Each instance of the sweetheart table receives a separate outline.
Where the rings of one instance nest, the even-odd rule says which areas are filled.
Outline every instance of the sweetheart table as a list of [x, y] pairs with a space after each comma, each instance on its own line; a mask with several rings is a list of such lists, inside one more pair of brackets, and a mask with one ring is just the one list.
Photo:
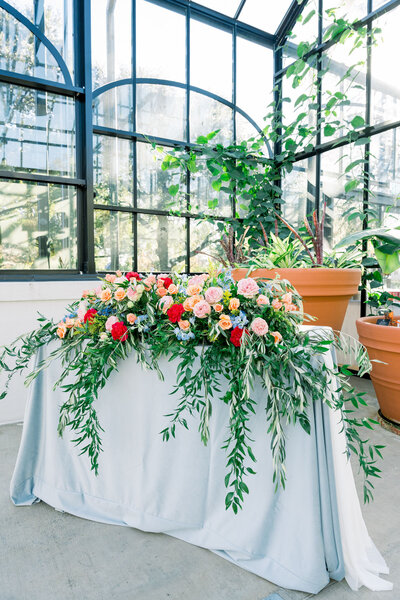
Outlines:
[[[393, 589], [391, 583], [379, 577], [379, 573], [388, 573], [388, 568], [369, 536], [363, 520], [338, 414], [321, 401], [311, 406], [311, 436], [298, 425], [286, 425], [287, 488], [274, 491], [272, 462], [264, 410], [266, 392], [256, 382], [253, 395], [258, 407], [251, 423], [256, 474], [246, 478], [250, 491], [237, 515], [225, 510], [225, 453], [221, 448], [226, 437], [230, 407], [214, 398], [208, 446], [202, 445], [195, 418], [189, 419], [189, 430], [177, 428], [176, 437], [164, 443], [159, 433], [168, 423], [167, 415], [176, 406], [177, 395], [170, 396], [176, 377], [176, 363], [161, 359], [160, 366], [165, 378], [162, 382], [154, 371], [143, 370], [132, 354], [111, 376], [95, 405], [104, 430], [98, 477], [90, 469], [89, 462], [71, 442], [73, 435], [67, 431], [61, 439], [57, 433], [59, 409], [64, 397], [60, 390], [53, 391], [53, 386], [60, 373], [61, 365], [56, 363], [41, 373], [31, 386], [19, 452], [11, 484], [11, 498], [16, 506], [33, 504], [41, 500], [55, 508], [80, 517], [111, 524], [130, 526], [149, 532], [161, 532], [208, 549], [241, 567], [286, 588], [318, 593], [332, 579], [340, 580], [345, 577], [352, 590], [364, 585], [373, 590]], [[43, 359], [51, 349], [51, 345], [39, 353], [37, 360]], [[327, 354], [320, 358], [332, 364], [334, 356]], [[326, 389], [327, 395], [336, 393], [334, 389]]]

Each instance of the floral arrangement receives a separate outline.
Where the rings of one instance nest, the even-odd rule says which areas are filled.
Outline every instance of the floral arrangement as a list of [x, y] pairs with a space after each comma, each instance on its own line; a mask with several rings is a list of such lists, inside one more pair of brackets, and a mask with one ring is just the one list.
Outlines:
[[[102, 428], [96, 415], [95, 400], [120, 360], [125, 359], [133, 350], [144, 367], [155, 369], [163, 377], [157, 361], [163, 354], [178, 359], [176, 391], [180, 393], [180, 399], [161, 435], [165, 441], [176, 435], [176, 425], [189, 426], [188, 417], [198, 415], [201, 440], [207, 444], [213, 402], [217, 396], [231, 408], [224, 448], [227, 454], [226, 506], [237, 512], [249, 490], [246, 482], [256, 460], [251, 447], [251, 433], [247, 422], [256, 405], [252, 395], [252, 381], [259, 376], [265, 391], [266, 432], [270, 437], [276, 487], [285, 485], [285, 442], [283, 422], [298, 424], [310, 433], [309, 406], [314, 400], [323, 399], [341, 411], [350, 451], [356, 452], [365, 475], [364, 498], [371, 499], [371, 476], [380, 476], [375, 463], [382, 446], [369, 446], [359, 431], [360, 426], [371, 427], [372, 419], [356, 420], [350, 410], [344, 410], [343, 389], [354, 406], [365, 403], [363, 394], [355, 392], [349, 384], [346, 370], [329, 369], [321, 359], [322, 354], [341, 344], [337, 338], [301, 331], [299, 325], [303, 319], [301, 298], [289, 282], [282, 280], [259, 280], [249, 277], [235, 282], [227, 270], [220, 272], [191, 276], [179, 274], [141, 275], [136, 272], [107, 274], [96, 289], [85, 291], [80, 299], [71, 305], [66, 316], [58, 324], [40, 315], [38, 328], [0, 351], [0, 369], [8, 372], [8, 383], [14, 374], [28, 368], [30, 359], [40, 347], [53, 342], [49, 354], [25, 377], [27, 385], [54, 360], [61, 360], [64, 368], [57, 385], [65, 392], [65, 403], [60, 407], [59, 434], [69, 427], [75, 432], [74, 442], [89, 456], [93, 472], [98, 473]], [[356, 348], [361, 371], [369, 370], [370, 365], [365, 351], [359, 344]], [[331, 381], [337, 382], [338, 393], [326, 400], [326, 389]], [[227, 391], [223, 394], [220, 390], [222, 378], [228, 381]], [[0, 398], [8, 392], [6, 387]]]

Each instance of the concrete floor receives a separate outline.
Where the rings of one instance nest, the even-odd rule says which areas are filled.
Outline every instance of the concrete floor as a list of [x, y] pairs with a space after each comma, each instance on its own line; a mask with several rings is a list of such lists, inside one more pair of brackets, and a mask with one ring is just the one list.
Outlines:
[[[3, 425], [0, 430], [0, 600], [252, 600], [263, 600], [271, 596], [271, 600], [304, 600], [315, 596], [299, 592], [284, 590], [227, 562], [212, 553], [161, 534], [151, 534], [128, 528], [99, 524], [58, 512], [43, 503], [17, 508], [10, 503], [8, 490], [22, 429], [22, 425]], [[373, 592], [363, 589], [357, 593], [352, 592], [345, 582], [332, 583], [315, 597], [321, 600], [400, 600], [400, 437], [377, 426], [370, 436], [374, 442], [386, 444], [383, 478], [376, 483], [375, 501], [362, 509], [370, 534], [390, 566], [390, 579], [394, 584], [394, 592]], [[370, 381], [354, 380], [357, 387], [367, 391], [371, 406], [365, 412], [370, 416], [376, 415], [376, 403]]]

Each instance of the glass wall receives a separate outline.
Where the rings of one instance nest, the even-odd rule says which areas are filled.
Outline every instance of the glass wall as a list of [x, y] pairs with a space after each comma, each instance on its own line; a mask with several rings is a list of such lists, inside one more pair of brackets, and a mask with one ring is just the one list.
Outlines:
[[[315, 111], [314, 124], [319, 115], [325, 115], [325, 110], [334, 93], [340, 92], [347, 95], [348, 100], [326, 119], [326, 124], [332, 122], [334, 128], [322, 131], [318, 139], [314, 140], [315, 147], [310, 158], [300, 160], [283, 182], [284, 214], [296, 224], [300, 224], [303, 217], [326, 204], [325, 240], [329, 250], [348, 233], [362, 228], [362, 215], [364, 223], [390, 225], [399, 211], [400, 182], [398, 166], [399, 161], [400, 77], [393, 65], [398, 43], [397, 34], [400, 23], [400, 9], [395, 2], [386, 3], [357, 0], [342, 2], [327, 0], [309, 0], [293, 30], [295, 37], [285, 44], [281, 41], [278, 57], [282, 67], [276, 74], [276, 84], [282, 87], [282, 96], [290, 99], [284, 103], [284, 115], [289, 123], [295, 116], [294, 102], [302, 94], [302, 89], [289, 89], [284, 71], [297, 57], [297, 43], [304, 39], [310, 42], [320, 42], [320, 46], [308, 59], [309, 64], [316, 65], [314, 104], [311, 113]], [[364, 20], [367, 35], [374, 28], [379, 28], [376, 44], [350, 52], [352, 41], [348, 40], [344, 43], [324, 44], [322, 36], [328, 24], [327, 10], [335, 8], [338, 15], [346, 14], [350, 19]], [[357, 145], [342, 137], [346, 131], [337, 127], [338, 122], [349, 122], [357, 115], [361, 116], [365, 126], [371, 125], [364, 135], [369, 136], [367, 143]], [[354, 177], [365, 183], [354, 189], [346, 188], [346, 184]], [[346, 174], [346, 166], [358, 160], [358, 166]], [[305, 37], [301, 25], [309, 14], [313, 14], [304, 27]], [[322, 86], [318, 94], [318, 78], [321, 74]], [[353, 86], [349, 91], [349, 80]]]

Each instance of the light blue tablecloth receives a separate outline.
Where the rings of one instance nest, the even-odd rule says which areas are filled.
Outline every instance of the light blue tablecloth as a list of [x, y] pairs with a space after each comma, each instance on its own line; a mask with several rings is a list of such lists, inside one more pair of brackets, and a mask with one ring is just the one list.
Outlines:
[[80, 456], [70, 440], [70, 432], [60, 439], [57, 434], [59, 407], [63, 400], [61, 392], [52, 389], [61, 365], [54, 364], [39, 376], [31, 388], [17, 463], [11, 484], [11, 499], [17, 505], [29, 505], [41, 500], [56, 508], [81, 517], [107, 523], [130, 526], [151, 532], [163, 532], [199, 546], [207, 548], [240, 566], [283, 587], [317, 593], [329, 582], [329, 578], [343, 579], [344, 571], [337, 508], [330, 433], [327, 407], [320, 402], [311, 407], [312, 433], [308, 435], [298, 426], [286, 426], [287, 470], [287, 487], [275, 493], [272, 481], [272, 464], [265, 420], [265, 390], [256, 385], [254, 396], [258, 403], [257, 413], [251, 420], [257, 474], [246, 479], [251, 491], [238, 515], [225, 510], [224, 497], [226, 492], [224, 482], [226, 456], [221, 447], [226, 436], [229, 407], [214, 399], [210, 441], [206, 448], [201, 443], [195, 419], [189, 419], [190, 431], [178, 428], [176, 438], [164, 443], [159, 433], [167, 424], [165, 416], [176, 405], [177, 396], [168, 396], [175, 382], [176, 364], [161, 361], [165, 382], [160, 381], [154, 372], [142, 370], [133, 356], [121, 363], [119, 372], [113, 373], [96, 406], [104, 430], [99, 477], [91, 473], [87, 456]]

